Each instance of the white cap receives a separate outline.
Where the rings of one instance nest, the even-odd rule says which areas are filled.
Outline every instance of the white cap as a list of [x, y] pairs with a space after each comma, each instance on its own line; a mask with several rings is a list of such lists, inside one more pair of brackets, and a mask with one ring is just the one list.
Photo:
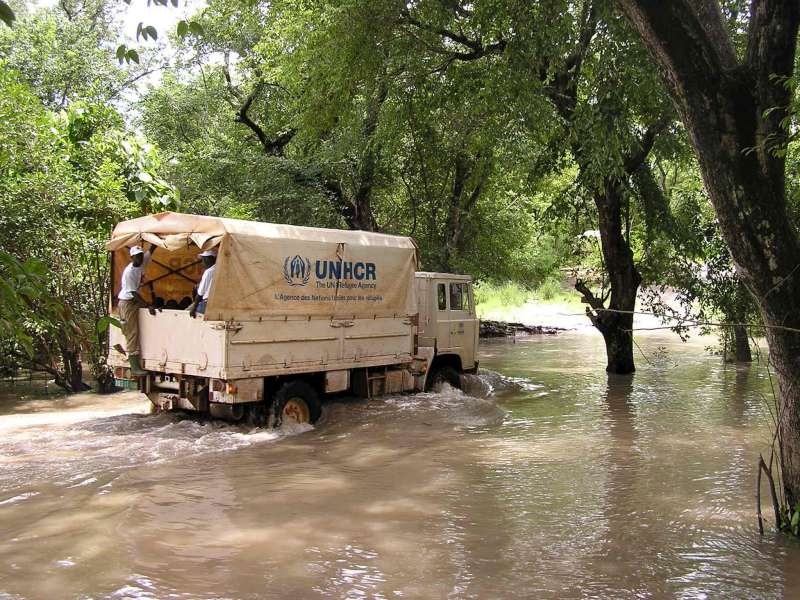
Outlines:
[[134, 246], [130, 248], [130, 256], [133, 256], [144, 253], [144, 251], [141, 246]]
[[209, 250], [205, 250], [199, 254], [199, 257], [213, 256], [216, 257], [217, 255], [217, 250], [215, 249], [207, 249]]

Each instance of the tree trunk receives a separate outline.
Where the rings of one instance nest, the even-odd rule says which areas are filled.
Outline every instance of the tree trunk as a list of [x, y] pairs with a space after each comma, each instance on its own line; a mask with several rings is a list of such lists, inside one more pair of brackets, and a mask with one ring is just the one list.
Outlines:
[[752, 356], [746, 326], [742, 324], [735, 324], [733, 327], [733, 331], [735, 354], [735, 362], [752, 362]]
[[377, 224], [369, 204], [369, 195], [366, 196], [366, 204], [362, 197], [362, 202], [359, 207], [347, 197], [339, 181], [333, 176], [327, 176], [322, 178], [323, 187], [336, 211], [343, 217], [348, 228], [353, 230], [374, 231], [378, 230]]
[[[574, 287], [586, 298], [590, 306], [586, 310], [587, 315], [594, 325], [603, 336], [606, 348], [607, 358], [606, 372], [616, 374], [630, 374], [635, 372], [635, 364], [633, 356], [633, 312], [638, 291], [638, 284], [635, 278], [626, 282], [621, 289], [612, 290], [612, 299], [608, 308], [604, 307], [602, 298], [595, 297], [582, 280], [578, 280]], [[638, 277], [638, 272], [633, 271]]]
[[633, 321], [633, 315], [619, 315], [615, 322], [609, 324], [606, 330], [601, 330], [605, 341], [607, 356], [607, 365], [606, 372], [614, 374], [629, 374], [635, 372], [633, 353], [632, 333], [630, 333]]
[[641, 279], [634, 262], [633, 252], [623, 233], [623, 220], [622, 209], [623, 193], [618, 182], [612, 178], [606, 178], [603, 190], [595, 193], [594, 198], [597, 209], [604, 266], [609, 278], [610, 297], [608, 307], [604, 305], [605, 298], [596, 298], [582, 281], [576, 282], [575, 287], [584, 297], [588, 303], [587, 314], [594, 325], [604, 337], [607, 353], [607, 373], [628, 374], [635, 372], [632, 330], [635, 305]]
[[376, 134], [378, 128], [381, 110], [388, 95], [388, 83], [385, 74], [379, 77], [377, 88], [368, 103], [363, 125], [363, 132], [366, 142], [366, 146], [361, 158], [357, 183], [352, 202], [355, 214], [354, 229], [369, 231], [378, 231], [371, 204], [372, 193], [375, 183], [376, 173], [382, 150], [382, 143]]
[[[800, 335], [768, 329], [767, 338], [770, 350], [770, 358], [777, 375], [783, 415], [780, 424], [780, 448], [784, 488], [787, 504], [793, 509], [800, 500]], [[799, 323], [794, 323], [793, 327], [800, 327]], [[795, 315], [800, 307], [796, 306]]]
[[800, 498], [800, 270], [800, 241], [788, 215], [785, 191], [785, 152], [788, 138], [781, 124], [792, 94], [784, 79], [793, 75], [800, 14], [800, 2], [785, 0], [765, 0], [752, 3], [746, 54], [741, 59], [737, 56], [716, 0], [674, 0], [670, 2], [620, 0], [622, 7], [658, 65], [693, 146], [725, 240], [740, 278], [755, 297], [767, 329], [767, 339], [781, 394], [782, 418], [779, 423], [782, 470], [787, 503], [792, 508]]
[[[444, 237], [444, 253], [441, 265], [442, 269], [447, 272], [452, 270], [453, 260], [457, 255], [461, 245], [465, 217], [474, 209], [483, 192], [491, 170], [488, 162], [479, 155], [469, 156], [463, 152], [459, 152], [455, 158], [453, 182], [447, 206], [447, 214], [446, 229]], [[467, 189], [472, 182], [472, 190], [468, 193]], [[476, 170], [479, 171], [476, 177]]]
[[469, 175], [468, 166], [468, 159], [464, 153], [458, 152], [455, 158], [453, 180], [451, 192], [447, 207], [447, 218], [442, 263], [442, 269], [446, 272], [452, 271], [452, 260], [457, 250], [460, 235], [462, 210], [461, 206], [465, 183]]
[[89, 390], [90, 386], [83, 381], [82, 363], [79, 350], [66, 349], [62, 349], [61, 353], [63, 365], [63, 379], [59, 381], [60, 378], [56, 378], [56, 384], [72, 393]]
[[633, 314], [641, 278], [635, 265], [632, 249], [623, 234], [622, 191], [616, 180], [606, 179], [604, 194], [595, 194], [595, 203], [597, 207], [603, 257], [610, 284], [611, 293], [608, 309], [622, 312], [609, 312], [601, 313], [601, 332], [605, 339], [608, 357], [607, 372], [619, 374], [627, 374], [635, 371], [633, 356]]

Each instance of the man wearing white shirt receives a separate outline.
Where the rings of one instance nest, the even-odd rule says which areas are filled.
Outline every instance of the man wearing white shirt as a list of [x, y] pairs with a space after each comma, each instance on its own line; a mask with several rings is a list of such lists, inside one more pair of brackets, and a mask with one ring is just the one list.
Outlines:
[[206, 250], [199, 254], [200, 257], [203, 262], [205, 269], [198, 287], [193, 301], [189, 308], [191, 318], [195, 318], [197, 314], [204, 314], [207, 300], [209, 296], [213, 281], [217, 252], [215, 249]]
[[126, 340], [126, 349], [132, 374], [136, 376], [141, 376], [147, 373], [141, 369], [138, 309], [145, 307], [150, 309], [153, 315], [154, 311], [150, 304], [145, 301], [139, 292], [144, 272], [151, 259], [155, 245], [151, 244], [150, 249], [145, 252], [141, 246], [135, 246], [130, 249], [131, 263], [126, 266], [122, 274], [120, 291], [118, 295], [119, 305], [119, 314], [122, 326], [122, 330]]

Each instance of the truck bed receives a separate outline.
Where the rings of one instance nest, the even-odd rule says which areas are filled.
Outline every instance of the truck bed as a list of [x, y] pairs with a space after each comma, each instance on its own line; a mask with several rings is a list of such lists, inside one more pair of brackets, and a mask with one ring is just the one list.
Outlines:
[[[182, 374], [228, 380], [398, 364], [412, 361], [413, 346], [413, 323], [407, 316], [342, 319], [300, 317], [271, 317], [258, 320], [229, 322], [192, 319], [186, 310], [164, 310], [153, 316], [145, 309], [139, 310], [143, 367], [150, 371], [172, 374]], [[112, 348], [108, 363], [113, 367], [126, 367], [127, 360]], [[111, 347], [118, 343], [125, 347], [124, 337], [118, 328], [112, 327], [110, 334]]]

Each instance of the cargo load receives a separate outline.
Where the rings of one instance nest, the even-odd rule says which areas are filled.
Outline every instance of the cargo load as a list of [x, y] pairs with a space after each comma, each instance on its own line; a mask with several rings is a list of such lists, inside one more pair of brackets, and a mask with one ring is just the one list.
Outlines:
[[178, 304], [191, 296], [192, 289], [198, 282], [203, 269], [196, 255], [200, 249], [218, 248], [217, 268], [205, 316], [206, 320], [248, 320], [285, 315], [319, 317], [365, 317], [408, 316], [417, 313], [413, 285], [417, 261], [417, 249], [411, 238], [358, 231], [347, 231], [264, 223], [166, 212], [123, 222], [117, 225], [106, 247], [113, 252], [115, 293], [119, 287], [121, 272], [129, 262], [128, 247], [147, 241], [167, 251], [165, 261], [154, 257], [145, 274], [145, 286], [166, 304], [171, 300]]

